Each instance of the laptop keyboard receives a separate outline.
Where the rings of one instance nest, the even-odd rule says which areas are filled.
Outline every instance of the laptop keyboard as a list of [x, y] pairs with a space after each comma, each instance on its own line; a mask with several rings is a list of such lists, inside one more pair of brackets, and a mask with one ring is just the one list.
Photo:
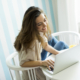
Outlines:
[[50, 68], [52, 72], [54, 70], [51, 66]]
[[50, 70], [47, 68], [49, 71], [54, 71], [54, 69], [53, 68], [49, 66], [51, 70]]

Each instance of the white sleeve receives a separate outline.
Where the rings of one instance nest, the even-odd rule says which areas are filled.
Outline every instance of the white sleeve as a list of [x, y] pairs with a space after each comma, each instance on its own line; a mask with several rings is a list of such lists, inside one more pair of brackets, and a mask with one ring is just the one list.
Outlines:
[[19, 64], [21, 65], [27, 61], [33, 61], [35, 57], [35, 47], [31, 48], [33, 49], [27, 49], [27, 54], [25, 50], [21, 51], [20, 50], [19, 57]]

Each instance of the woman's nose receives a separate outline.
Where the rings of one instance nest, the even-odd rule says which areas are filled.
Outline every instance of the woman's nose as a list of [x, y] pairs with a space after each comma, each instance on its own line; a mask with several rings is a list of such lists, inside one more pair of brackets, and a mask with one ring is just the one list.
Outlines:
[[46, 26], [46, 22], [43, 22], [43, 26]]

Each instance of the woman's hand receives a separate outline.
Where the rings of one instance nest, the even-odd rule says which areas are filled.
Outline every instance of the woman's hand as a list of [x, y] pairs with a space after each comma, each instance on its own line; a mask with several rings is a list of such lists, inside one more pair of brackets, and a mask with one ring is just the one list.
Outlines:
[[[42, 66], [47, 66], [48, 69], [51, 70], [50, 68], [51, 67], [54, 68], [53, 65], [54, 67], [54, 61], [50, 59], [48, 60], [46, 60], [42, 61]], [[49, 66], [50, 66], [50, 67], [49, 67]]]

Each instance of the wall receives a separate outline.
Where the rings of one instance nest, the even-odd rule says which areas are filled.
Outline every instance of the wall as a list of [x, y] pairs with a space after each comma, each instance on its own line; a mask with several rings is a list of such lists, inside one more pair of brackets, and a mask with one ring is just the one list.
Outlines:
[[25, 11], [29, 6], [33, 6], [34, 5], [40, 7], [44, 11], [48, 18], [50, 23], [50, 25], [52, 32], [56, 32], [56, 26], [54, 16], [54, 11], [55, 7], [53, 10], [53, 0], [0, 0], [0, 80], [11, 80], [10, 77], [8, 69], [6, 65], [6, 59], [13, 51], [14, 53], [14, 49], [13, 45], [15, 38], [17, 35], [21, 27], [21, 23], [22, 21], [23, 15]]
[[75, 10], [77, 22], [78, 24], [80, 21], [80, 0], [75, 0]]
[[57, 17], [58, 23], [57, 21], [58, 27], [58, 31], [73, 31], [78, 32], [78, 26], [76, 22], [76, 15], [75, 10], [76, 12], [75, 3], [76, 0], [56, 0], [57, 4], [56, 7], [57, 5]]
[[80, 32], [80, 0], [75, 0], [75, 8], [76, 20], [76, 25], [77, 23], [79, 34]]

